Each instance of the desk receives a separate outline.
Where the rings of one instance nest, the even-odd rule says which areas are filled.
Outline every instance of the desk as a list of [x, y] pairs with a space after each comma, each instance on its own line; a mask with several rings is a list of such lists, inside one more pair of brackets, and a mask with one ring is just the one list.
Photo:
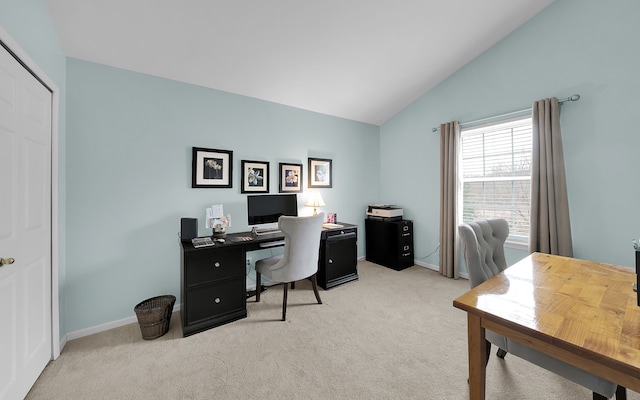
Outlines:
[[[255, 235], [250, 232], [228, 233], [224, 243], [215, 242], [215, 246], [194, 248], [191, 242], [180, 242], [181, 281], [180, 290], [181, 318], [184, 336], [188, 336], [247, 316], [246, 303], [246, 251], [262, 250], [261, 244], [285, 239], [282, 233]], [[340, 222], [341, 227], [328, 229], [323, 227], [319, 249], [319, 267], [317, 276], [318, 284], [325, 289], [358, 279], [357, 270], [356, 226]], [[246, 241], [238, 239], [242, 237], [252, 238]]]
[[493, 331], [587, 371], [635, 391], [640, 391], [640, 308], [636, 304], [636, 296], [632, 289], [636, 277], [633, 271], [627, 268], [606, 264], [538, 253], [534, 253], [453, 301], [453, 306], [468, 312], [469, 375], [470, 400], [485, 399], [486, 357], [485, 328]]

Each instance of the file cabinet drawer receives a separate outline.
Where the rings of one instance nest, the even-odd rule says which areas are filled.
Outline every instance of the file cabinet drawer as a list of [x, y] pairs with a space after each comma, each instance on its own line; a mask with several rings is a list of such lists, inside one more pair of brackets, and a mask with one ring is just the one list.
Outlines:
[[397, 251], [400, 258], [401, 257], [411, 257], [413, 260], [413, 246], [412, 242], [407, 242], [403, 243], [400, 243], [400, 245]]
[[209, 249], [190, 253], [186, 255], [186, 261], [185, 278], [187, 287], [209, 283], [235, 276], [245, 276], [244, 261], [244, 255], [241, 247], [233, 247], [231, 248]]
[[245, 279], [243, 275], [242, 278], [192, 289], [187, 292], [187, 305], [186, 316], [187, 324], [194, 324], [209, 319], [219, 318], [221, 319], [230, 314], [237, 312], [246, 312]]

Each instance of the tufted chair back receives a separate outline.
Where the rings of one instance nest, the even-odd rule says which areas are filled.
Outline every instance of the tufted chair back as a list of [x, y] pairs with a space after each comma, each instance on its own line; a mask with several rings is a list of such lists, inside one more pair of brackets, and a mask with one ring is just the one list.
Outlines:
[[290, 216], [281, 216], [279, 219], [279, 227], [285, 239], [284, 253], [282, 259], [268, 271], [260, 271], [270, 279], [277, 282], [294, 282], [309, 277], [317, 272], [318, 268], [319, 249], [324, 213], [320, 213], [315, 216], [296, 217]]
[[458, 229], [462, 245], [463, 253], [470, 281], [470, 286], [473, 288], [506, 269], [507, 265], [504, 250], [504, 244], [509, 234], [509, 229], [507, 221], [503, 219], [491, 219], [459, 224]]

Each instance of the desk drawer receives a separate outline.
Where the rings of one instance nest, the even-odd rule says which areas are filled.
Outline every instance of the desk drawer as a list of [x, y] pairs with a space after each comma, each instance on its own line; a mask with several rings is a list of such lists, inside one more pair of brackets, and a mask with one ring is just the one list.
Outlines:
[[246, 284], [244, 276], [240, 279], [236, 279], [193, 289], [187, 292], [187, 311], [186, 320], [187, 324], [193, 324], [203, 320], [222, 317], [227, 314], [246, 309]]
[[242, 248], [238, 247], [222, 247], [217, 249], [208, 249], [190, 253], [186, 255], [185, 270], [185, 278], [187, 287], [209, 283], [217, 280], [230, 278], [236, 276], [245, 276], [245, 263]]
[[351, 228], [333, 229], [328, 231], [323, 232], [326, 239], [331, 238], [338, 236], [349, 235], [353, 236], [357, 236], [357, 228], [356, 229], [355, 227]]

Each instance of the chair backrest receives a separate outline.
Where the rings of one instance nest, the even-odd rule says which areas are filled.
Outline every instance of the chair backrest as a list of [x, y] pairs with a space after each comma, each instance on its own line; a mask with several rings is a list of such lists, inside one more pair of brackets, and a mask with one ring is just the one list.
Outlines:
[[280, 216], [279, 221], [279, 228], [282, 232], [285, 238], [285, 242], [283, 258], [278, 264], [282, 265], [286, 264], [285, 271], [280, 271], [282, 281], [289, 282], [300, 280], [308, 277], [317, 272], [318, 266], [319, 249], [324, 213], [313, 216], [303, 217]]
[[472, 288], [503, 271], [507, 266], [504, 250], [504, 244], [509, 234], [509, 227], [507, 221], [503, 219], [491, 219], [459, 224], [458, 229], [460, 238], [465, 262], [469, 276], [470, 284]]

